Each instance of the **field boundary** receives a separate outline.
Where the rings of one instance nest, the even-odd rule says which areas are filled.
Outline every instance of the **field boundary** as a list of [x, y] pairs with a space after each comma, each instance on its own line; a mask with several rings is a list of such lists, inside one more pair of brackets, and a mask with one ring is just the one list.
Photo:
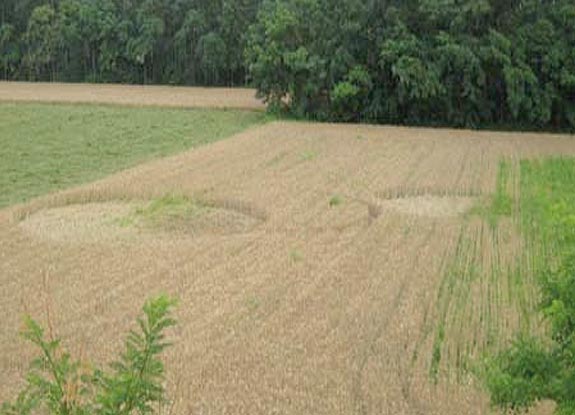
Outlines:
[[148, 85], [93, 84], [13, 82], [0, 81], [0, 102], [72, 103], [77, 104], [103, 104], [139, 107], [198, 108], [229, 110], [265, 111], [265, 104], [256, 97], [256, 90], [248, 88], [191, 87]]

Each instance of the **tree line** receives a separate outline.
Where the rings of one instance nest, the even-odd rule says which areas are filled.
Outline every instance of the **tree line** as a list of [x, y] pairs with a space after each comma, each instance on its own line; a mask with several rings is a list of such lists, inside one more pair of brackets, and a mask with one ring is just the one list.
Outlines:
[[254, 85], [271, 108], [285, 110], [297, 116], [324, 120], [479, 127], [504, 125], [519, 128], [575, 129], [575, 4], [568, 0], [3, 0], [0, 10], [0, 75], [5, 79], [209, 85]]
[[0, 77], [11, 80], [80, 82], [105, 82], [198, 85], [244, 85], [246, 81], [246, 68], [243, 55], [247, 38], [248, 27], [255, 21], [261, 0], [2, 0], [0, 6]]

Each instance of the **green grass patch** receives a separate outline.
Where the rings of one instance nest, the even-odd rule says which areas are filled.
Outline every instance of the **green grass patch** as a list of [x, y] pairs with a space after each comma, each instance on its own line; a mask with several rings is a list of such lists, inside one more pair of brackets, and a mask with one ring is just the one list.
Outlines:
[[317, 158], [318, 154], [316, 152], [312, 151], [305, 151], [301, 153], [300, 157], [302, 161], [311, 161]]
[[339, 206], [343, 203], [343, 199], [342, 197], [338, 195], [335, 195], [331, 197], [329, 201], [329, 206], [331, 207], [335, 207]]
[[123, 227], [137, 226], [140, 227], [162, 227], [179, 223], [198, 217], [210, 210], [211, 208], [205, 204], [185, 196], [169, 195], [151, 201], [144, 206], [136, 208], [132, 213], [125, 217], [118, 219], [118, 224]]
[[458, 299], [463, 298], [463, 293], [468, 291], [469, 277], [467, 258], [471, 255], [472, 243], [466, 238], [466, 229], [462, 229], [459, 236], [456, 249], [454, 255], [444, 272], [437, 296], [436, 304], [437, 310], [437, 324], [435, 328], [435, 333], [431, 357], [429, 373], [430, 378], [434, 382], [438, 381], [442, 356], [442, 352], [446, 337], [445, 333], [446, 327], [449, 323], [448, 319], [450, 311], [458, 310], [454, 306]]
[[[553, 158], [542, 160], [525, 160], [516, 165], [505, 162], [500, 163], [495, 193], [474, 212], [481, 215], [485, 222], [473, 221], [464, 223], [455, 251], [446, 264], [437, 296], [435, 318], [432, 324], [433, 342], [429, 358], [429, 375], [432, 381], [440, 381], [443, 370], [456, 367], [458, 377], [477, 363], [470, 359], [495, 353], [506, 346], [515, 333], [525, 336], [540, 336], [564, 322], [565, 310], [571, 308], [575, 310], [574, 290], [575, 272], [575, 159]], [[534, 317], [542, 308], [551, 327], [540, 324], [541, 319]], [[509, 226], [497, 226], [502, 217], [509, 217]], [[468, 332], [468, 323], [475, 323], [475, 333]], [[510, 196], [510, 190], [516, 188], [517, 192]]]
[[574, 353], [575, 349], [575, 159], [551, 158], [552, 159], [522, 161], [520, 167], [521, 174], [520, 187], [520, 220], [523, 239], [528, 252], [527, 265], [538, 277], [540, 295], [537, 303], [546, 324], [544, 332], [524, 332], [507, 349], [495, 354], [486, 361], [483, 376], [493, 404], [509, 412], [524, 412], [538, 401], [549, 400], [556, 404], [555, 414], [575, 414], [575, 406], [573, 390], [575, 375]]
[[295, 263], [301, 262], [304, 258], [302, 252], [299, 250], [295, 248], [293, 249], [291, 249], [289, 253], [290, 260]]
[[492, 228], [496, 228], [500, 219], [503, 217], [511, 217], [513, 213], [513, 209], [514, 203], [513, 199], [509, 193], [509, 186], [512, 166], [508, 161], [502, 160], [499, 164], [497, 180], [495, 193], [486, 200], [482, 201], [470, 211], [473, 214], [477, 214], [485, 218], [491, 226]]
[[495, 195], [494, 196], [490, 208], [492, 215], [499, 216], [510, 216], [512, 213], [513, 201], [508, 192], [508, 183], [509, 185], [511, 167], [509, 162], [502, 160], [499, 165], [498, 176]]
[[436, 383], [438, 380], [439, 368], [441, 360], [442, 350], [443, 343], [445, 339], [445, 327], [443, 322], [441, 322], [438, 328], [435, 340], [433, 345], [432, 356], [430, 367], [430, 376], [432, 380]]
[[0, 166], [0, 208], [27, 200], [46, 193], [95, 180], [154, 158], [166, 156], [225, 138], [269, 119], [265, 114], [248, 111], [147, 108], [135, 108], [95, 105], [67, 105], [16, 103], [0, 103], [0, 147], [3, 151]]
[[556, 266], [564, 257], [575, 253], [575, 159], [555, 158], [541, 161], [522, 161], [521, 166], [521, 227], [527, 242], [536, 254], [532, 259], [532, 265], [540, 274], [544, 274]]

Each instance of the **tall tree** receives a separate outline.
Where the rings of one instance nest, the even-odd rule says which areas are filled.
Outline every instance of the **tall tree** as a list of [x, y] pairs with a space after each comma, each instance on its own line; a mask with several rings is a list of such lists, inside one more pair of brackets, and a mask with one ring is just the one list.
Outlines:
[[41, 79], [47, 74], [50, 80], [54, 80], [57, 75], [56, 55], [59, 42], [59, 33], [56, 12], [50, 4], [37, 7], [33, 10], [28, 23], [28, 27], [25, 36], [27, 47], [27, 56], [26, 63], [29, 69], [30, 77], [32, 80]]
[[272, 107], [285, 109], [296, 115], [317, 119], [478, 127], [499, 124], [514, 125], [520, 128], [575, 128], [575, 6], [571, 0], [147, 0], [1, 0], [0, 8], [0, 78], [18, 80], [42, 80], [203, 85], [253, 85]]

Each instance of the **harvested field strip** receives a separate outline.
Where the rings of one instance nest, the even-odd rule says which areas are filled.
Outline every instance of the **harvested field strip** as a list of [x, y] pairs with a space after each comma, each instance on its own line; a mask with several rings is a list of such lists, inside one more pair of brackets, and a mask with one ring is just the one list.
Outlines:
[[113, 200], [92, 202], [85, 198], [82, 203], [65, 203], [61, 206], [55, 205], [50, 208], [25, 212], [21, 211], [14, 216], [22, 230], [32, 237], [66, 244], [87, 243], [108, 243], [128, 242], [136, 244], [146, 243], [151, 238], [168, 238], [175, 240], [186, 238], [196, 238], [206, 235], [216, 235], [223, 236], [247, 233], [255, 230], [265, 219], [265, 215], [252, 209], [248, 205], [235, 204], [228, 202], [206, 201], [179, 195], [167, 195], [149, 200]]
[[127, 106], [146, 106], [188, 108], [237, 109], [241, 110], [264, 111], [266, 107], [261, 100], [257, 99], [255, 90], [246, 88], [209, 88], [129, 85], [97, 84], [44, 83], [9, 82], [0, 81], [0, 101], [13, 101], [62, 103], [111, 104]]
[[0, 207], [24, 201], [48, 192], [91, 181], [150, 159], [169, 155], [222, 139], [265, 121], [265, 115], [251, 112], [136, 108], [115, 108], [99, 106], [84, 106], [0, 103], [0, 145], [2, 149], [2, 162], [0, 166]]

